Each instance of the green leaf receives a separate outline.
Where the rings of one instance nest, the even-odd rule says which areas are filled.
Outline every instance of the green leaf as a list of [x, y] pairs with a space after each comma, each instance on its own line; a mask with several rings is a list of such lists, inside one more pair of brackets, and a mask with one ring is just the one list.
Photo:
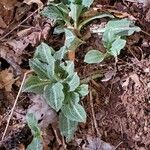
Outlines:
[[42, 69], [45, 65], [44, 71], [46, 75], [47, 76], [48, 76], [50, 80], [53, 80], [54, 76], [55, 60], [53, 56], [52, 55], [53, 51], [54, 52], [53, 48], [48, 46], [47, 44], [43, 43], [41, 43], [37, 48], [35, 53], [34, 58], [39, 60], [47, 64], [40, 64], [42, 65], [41, 67]]
[[56, 83], [51, 86], [51, 85], [46, 87], [44, 91], [44, 96], [47, 102], [51, 107], [57, 111], [59, 111], [62, 106], [64, 100], [63, 85], [60, 83], [58, 82]]
[[77, 129], [77, 127], [78, 123], [74, 121], [72, 121], [65, 117], [63, 113], [61, 112], [59, 115], [59, 127], [61, 134], [62, 135], [66, 137], [66, 141], [69, 142], [70, 142], [70, 141], [73, 137], [74, 133]]
[[29, 77], [28, 77], [26, 81], [25, 82], [24, 86], [23, 87], [23, 92], [32, 92], [38, 94], [43, 94], [44, 88], [46, 85], [51, 84], [51, 82], [49, 81], [47, 81], [39, 79], [39, 77], [37, 76], [33, 76], [33, 75]]
[[72, 101], [71, 103], [63, 105], [63, 107], [61, 109], [66, 118], [68, 118], [70, 120], [78, 122], [86, 122], [86, 113], [84, 109], [81, 105], [77, 103], [75, 105]]
[[33, 113], [29, 113], [29, 115], [28, 113], [26, 118], [28, 125], [31, 130], [32, 133], [34, 137], [40, 137], [41, 136], [41, 132], [38, 126], [38, 122]]
[[55, 52], [54, 57], [56, 60], [62, 60], [67, 52], [67, 50], [66, 46], [62, 46], [64, 47], [61, 47], [59, 51]]
[[74, 20], [74, 24], [75, 26], [73, 27], [77, 28], [78, 20], [81, 14], [83, 7], [82, 5], [78, 5], [78, 4], [71, 3], [70, 6], [71, 12], [70, 10], [70, 15], [73, 20]]
[[116, 57], [120, 54], [121, 48], [122, 50], [125, 46], [126, 42], [127, 41], [118, 37], [112, 44], [112, 46], [109, 51], [111, 54], [112, 55], [115, 57]]
[[39, 137], [34, 137], [31, 143], [28, 145], [27, 150], [43, 150], [42, 139]]
[[66, 5], [62, 3], [57, 3], [59, 4], [52, 4], [55, 6], [60, 10], [61, 10], [61, 13], [62, 11], [64, 15], [67, 15], [69, 13], [69, 9], [68, 9], [67, 5]]
[[72, 61], [65, 61], [65, 63], [61, 63], [60, 66], [68, 73], [68, 77], [71, 77], [74, 73], [74, 62]]
[[78, 75], [76, 74], [78, 73], [74, 73], [74, 75], [69, 79], [68, 80], [66, 83], [69, 85], [69, 91], [74, 91], [80, 84], [80, 79]]
[[36, 51], [34, 55], [34, 58], [38, 58], [40, 61], [45, 62], [49, 64], [53, 61], [55, 61], [55, 60], [52, 55], [53, 52], [55, 52], [52, 47], [50, 47], [45, 43], [42, 42], [36, 49]]
[[65, 79], [66, 81], [66, 79], [68, 75], [69, 74], [65, 71], [67, 70], [64, 70], [61, 66], [59, 61], [57, 61], [55, 65], [56, 66], [55, 69], [55, 79], [60, 82], [63, 82]]
[[59, 35], [60, 34], [65, 32], [64, 27], [65, 24], [61, 25], [63, 24], [56, 26], [54, 29], [53, 34]]
[[[78, 30], [80, 31], [82, 27], [86, 25], [88, 23], [96, 19], [98, 19], [106, 17], [114, 18], [114, 16], [110, 14], [96, 14], [98, 15], [85, 19], [79, 23]], [[95, 32], [97, 33], [97, 29]]]
[[82, 5], [85, 7], [89, 8], [93, 2], [95, 0], [82, 0]]
[[95, 63], [99, 63], [103, 61], [105, 57], [105, 55], [99, 51], [97, 50], [91, 50], [85, 55], [84, 62], [91, 64]]
[[29, 65], [35, 72], [39, 77], [39, 78], [46, 79], [48, 78], [47, 71], [47, 65], [43, 63], [41, 63], [36, 57], [35, 59], [29, 60]]
[[109, 50], [110, 49], [112, 44], [116, 38], [116, 36], [113, 32], [112, 30], [114, 29], [109, 28], [111, 29], [106, 30], [103, 34], [102, 40], [105, 48], [107, 48]]
[[65, 34], [66, 38], [65, 41], [65, 46], [70, 50], [75, 51], [77, 47], [81, 45], [83, 42], [83, 41], [78, 38], [75, 34], [72, 29], [65, 29]]
[[87, 95], [89, 93], [88, 86], [87, 84], [83, 84], [79, 86], [76, 91], [82, 96], [80, 97], [83, 97]]
[[46, 17], [54, 20], [55, 21], [60, 20], [64, 20], [64, 17], [62, 12], [60, 12], [62, 11], [58, 9], [58, 7], [52, 5], [48, 5], [50, 6], [45, 7], [43, 11], [42, 10], [42, 15]]
[[64, 104], [66, 104], [71, 103], [71, 102], [75, 104], [79, 102], [80, 101], [80, 97], [78, 93], [76, 92], [70, 92], [66, 91], [64, 92], [65, 94], [65, 100]]
[[133, 21], [126, 19], [122, 19], [120, 20], [112, 20], [110, 21], [106, 24], [105, 28], [101, 29], [98, 29], [97, 32], [104, 32], [111, 29], [111, 34], [113, 34], [119, 36], [129, 36], [133, 34], [135, 32], [139, 32], [141, 29], [133, 24]]

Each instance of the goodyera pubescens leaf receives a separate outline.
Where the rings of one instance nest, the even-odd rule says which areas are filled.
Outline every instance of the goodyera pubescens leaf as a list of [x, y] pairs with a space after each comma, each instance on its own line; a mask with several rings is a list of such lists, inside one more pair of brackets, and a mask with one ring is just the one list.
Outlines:
[[125, 47], [126, 43], [125, 37], [128, 36], [132, 35], [135, 32], [139, 32], [141, 29], [133, 24], [133, 21], [126, 19], [122, 19], [120, 20], [112, 20], [107, 23], [105, 27], [106, 28], [98, 29], [94, 30], [93, 33], [100, 33], [104, 34], [102, 36], [103, 44], [106, 49], [106, 53], [104, 54], [101, 52], [97, 50], [92, 50], [87, 53], [84, 60], [85, 62], [90, 64], [94, 63], [98, 63], [102, 62], [105, 58], [106, 57], [110, 55], [114, 56], [116, 59], [117, 61], [117, 56], [120, 55], [121, 50]]
[[[73, 135], [77, 127], [78, 122], [85, 122], [86, 120], [86, 113], [84, 109], [79, 103], [80, 103], [80, 99], [88, 94], [88, 85], [85, 84], [80, 86], [80, 79], [77, 73], [74, 68], [74, 62], [72, 61], [67, 61], [63, 62], [61, 61], [65, 55], [66, 49], [65, 51], [65, 47], [61, 48], [59, 51], [55, 52], [53, 48], [49, 47], [47, 44], [43, 43], [42, 44], [38, 46], [35, 53], [34, 58], [30, 60], [30, 66], [33, 70], [34, 71], [34, 75], [30, 75], [27, 79], [23, 88], [24, 93], [25, 92], [32, 92], [34, 93], [43, 95], [48, 105], [56, 111], [64, 114], [60, 114], [60, 122], [59, 126], [61, 131], [61, 134], [66, 137], [66, 140], [69, 141], [73, 138]], [[28, 147], [28, 149], [32, 149], [32, 148], [40, 150], [41, 146], [40, 131], [36, 120], [33, 115], [29, 115], [28, 122], [28, 124], [31, 129], [34, 138], [32, 142]], [[62, 124], [65, 122], [67, 124]], [[40, 136], [35, 136], [38, 135]]]

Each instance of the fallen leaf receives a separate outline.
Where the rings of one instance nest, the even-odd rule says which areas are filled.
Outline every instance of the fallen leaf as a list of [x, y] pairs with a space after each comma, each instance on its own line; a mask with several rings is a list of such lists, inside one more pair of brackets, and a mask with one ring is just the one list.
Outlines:
[[135, 82], [135, 86], [140, 86], [141, 84], [139, 77], [136, 73], [131, 73], [129, 77]]
[[0, 0], [0, 4], [7, 10], [10, 10], [14, 8], [17, 2], [17, 0]]
[[110, 80], [110, 78], [111, 80], [114, 75], [115, 77], [116, 71], [115, 70], [111, 70], [107, 72], [103, 75], [106, 76], [100, 81], [105, 82], [106, 82]]
[[49, 106], [42, 97], [43, 96], [37, 95], [32, 96], [30, 98], [32, 102], [33, 100], [33, 104], [28, 108], [27, 113], [34, 113], [36, 118], [38, 119], [36, 120], [40, 120], [40, 124], [39, 124], [41, 128], [42, 129], [43, 129], [47, 128], [49, 124], [55, 122], [56, 120], [56, 116], [57, 116], [55, 112], [54, 112], [52, 108], [49, 107]]
[[23, 53], [23, 52], [28, 45], [28, 43], [23, 42], [25, 41], [19, 40], [10, 40], [12, 41], [8, 41], [7, 44], [15, 51], [15, 55], [18, 56], [22, 55]]
[[84, 144], [82, 148], [84, 150], [113, 150], [114, 148], [114, 146], [110, 145], [110, 144], [103, 141], [99, 138], [95, 138], [88, 135], [87, 134], [87, 139], [88, 143]]
[[146, 16], [145, 20], [148, 22], [150, 22], [150, 8], [146, 14]]
[[32, 3], [36, 3], [37, 4], [39, 8], [43, 8], [43, 2], [42, 4], [41, 0], [24, 0], [23, 2], [29, 5], [34, 4]]
[[26, 29], [24, 29], [20, 31], [17, 33], [18, 37], [20, 37], [20, 38], [25, 36], [31, 33], [32, 27]]
[[4, 21], [0, 15], [0, 28], [6, 28], [7, 26], [5, 22]]
[[10, 73], [8, 69], [6, 69], [0, 72], [0, 89], [6, 88], [4, 89], [8, 92], [10, 92], [12, 88], [12, 85], [15, 81], [13, 74], [11, 72]]
[[149, 4], [149, 0], [124, 0], [126, 1], [134, 3], [139, 3], [143, 4], [144, 7], [148, 5]]

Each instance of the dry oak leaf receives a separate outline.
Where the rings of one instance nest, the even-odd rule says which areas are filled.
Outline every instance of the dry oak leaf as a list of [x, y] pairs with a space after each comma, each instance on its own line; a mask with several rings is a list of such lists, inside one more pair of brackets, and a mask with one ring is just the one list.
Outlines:
[[17, 0], [0, 0], [0, 5], [2, 5], [6, 10], [10, 10], [14, 8], [17, 3]]
[[34, 4], [32, 3], [36, 3], [37, 4], [39, 8], [43, 8], [43, 2], [42, 4], [41, 0], [24, 0], [23, 2], [29, 5]]
[[10, 92], [11, 91], [12, 85], [15, 81], [13, 74], [11, 72], [10, 73], [8, 69], [6, 69], [0, 72], [0, 89], [6, 88], [4, 89], [8, 92]]

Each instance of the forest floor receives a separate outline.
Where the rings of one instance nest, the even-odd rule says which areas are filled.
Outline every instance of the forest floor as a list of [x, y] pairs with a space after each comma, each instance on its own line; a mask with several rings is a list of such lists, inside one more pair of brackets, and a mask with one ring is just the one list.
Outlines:
[[[85, 79], [98, 71], [102, 76], [95, 80], [90, 80], [89, 84], [90, 90], [89, 95], [84, 98], [82, 103], [87, 113], [87, 122], [80, 124], [74, 138], [71, 142], [66, 144], [68, 150], [141, 150], [150, 150], [150, 2], [143, 0], [95, 0], [93, 6], [98, 7], [101, 11], [109, 9], [112, 14], [120, 18], [127, 18], [134, 19], [136, 23], [142, 30], [127, 38], [127, 42], [126, 46], [119, 55], [117, 65], [113, 58], [108, 59], [102, 63], [94, 65], [90, 65], [83, 62], [84, 56], [91, 47], [99, 50], [103, 49], [101, 40], [97, 35], [93, 35], [82, 45], [77, 49], [75, 63], [76, 69], [82, 79]], [[36, 47], [43, 41], [58, 50], [64, 44], [64, 35], [53, 35], [53, 23], [49, 20], [41, 16], [37, 8], [46, 3], [44, 0], [34, 0], [34, 4], [30, 3], [30, 0], [1, 0], [0, 3], [0, 85], [0, 140], [2, 138], [10, 112], [13, 106], [25, 72], [30, 70], [28, 63], [29, 59], [32, 58]], [[19, 98], [5, 136], [3, 141], [0, 142], [0, 150], [24, 150], [32, 139], [31, 131], [27, 125], [25, 117], [27, 112], [34, 112], [39, 119], [43, 137], [45, 150], [63, 150], [65, 144], [61, 139], [57, 123], [57, 114], [44, 103], [39, 95], [26, 93], [22, 93]], [[96, 20], [86, 27], [85, 33], [93, 26], [99, 25], [109, 19]]]

